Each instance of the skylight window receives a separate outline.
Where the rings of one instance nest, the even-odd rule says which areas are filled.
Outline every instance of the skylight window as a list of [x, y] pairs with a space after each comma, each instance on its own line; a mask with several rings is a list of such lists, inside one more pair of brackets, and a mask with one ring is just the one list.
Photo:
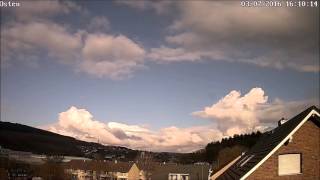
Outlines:
[[253, 155], [249, 155], [251, 156], [246, 156], [242, 161], [238, 162], [241, 163], [240, 166], [241, 168], [243, 166], [250, 160], [255, 156]]

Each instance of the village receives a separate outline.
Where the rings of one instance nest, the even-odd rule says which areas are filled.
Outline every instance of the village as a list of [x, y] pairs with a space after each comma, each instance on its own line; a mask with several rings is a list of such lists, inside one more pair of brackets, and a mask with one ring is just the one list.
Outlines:
[[18, 151], [2, 148], [0, 150], [1, 164], [0, 168], [1, 172], [1, 179], [31, 179], [35, 180], [42, 179], [102, 180], [200, 180], [231, 179], [260, 178], [267, 177], [271, 179], [275, 179], [283, 177], [299, 178], [315, 178], [319, 177], [319, 164], [320, 152], [319, 145], [320, 121], [319, 109], [313, 106], [300, 113], [296, 116], [289, 120], [279, 120], [276, 128], [263, 134], [259, 141], [249, 150], [240, 154], [235, 158], [217, 168], [213, 168], [215, 164], [210, 164], [206, 162], [200, 162], [192, 164], [181, 164], [169, 162], [157, 162], [153, 161], [153, 157], [147, 152], [141, 152], [135, 161], [126, 162], [121, 161], [121, 157], [113, 159], [107, 156], [99, 160], [73, 156], [45, 155], [39, 155], [28, 152]]

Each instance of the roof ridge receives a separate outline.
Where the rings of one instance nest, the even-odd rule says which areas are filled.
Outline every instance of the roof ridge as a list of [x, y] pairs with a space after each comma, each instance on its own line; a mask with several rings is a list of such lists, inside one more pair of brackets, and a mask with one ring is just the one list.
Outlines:
[[257, 159], [250, 159], [247, 163], [246, 161], [247, 166], [239, 167], [235, 165], [245, 157], [245, 156], [242, 157], [229, 168], [221, 175], [217, 179], [223, 179], [223, 176], [227, 175], [231, 171], [236, 171], [241, 173], [233, 179], [242, 179], [247, 177], [253, 172], [273, 154], [277, 150], [298, 130], [301, 126], [315, 114], [320, 117], [319, 109], [314, 105], [309, 107], [292, 118], [282, 125], [275, 128], [271, 131], [265, 132], [255, 145], [247, 151], [246, 155], [253, 154], [258, 155]]

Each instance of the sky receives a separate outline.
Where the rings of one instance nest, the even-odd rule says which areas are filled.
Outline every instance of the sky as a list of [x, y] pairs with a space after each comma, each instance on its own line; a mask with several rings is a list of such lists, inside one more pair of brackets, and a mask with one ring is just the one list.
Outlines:
[[289, 119], [311, 105], [319, 105], [319, 7], [264, 7], [258, 8], [242, 7], [238, 1], [128, 1], [121, 0], [107, 1], [94, 0], [90, 1], [65, 1], [20, 1], [20, 7], [1, 7], [1, 120], [29, 125], [83, 140], [144, 150], [156, 151], [189, 152], [205, 147], [207, 143], [238, 134], [264, 130], [275, 126], [276, 122], [283, 117]]

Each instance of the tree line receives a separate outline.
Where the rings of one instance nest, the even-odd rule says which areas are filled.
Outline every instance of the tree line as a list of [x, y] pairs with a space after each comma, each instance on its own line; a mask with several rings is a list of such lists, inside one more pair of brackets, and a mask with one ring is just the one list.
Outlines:
[[235, 158], [243, 152], [246, 151], [256, 143], [262, 134], [262, 133], [258, 131], [247, 134], [243, 134], [239, 135], [237, 134], [231, 137], [224, 138], [219, 141], [214, 141], [207, 144], [205, 148], [191, 153], [182, 154], [179, 159], [180, 163], [186, 164], [200, 162], [206, 162], [217, 166], [221, 166], [225, 164]]

